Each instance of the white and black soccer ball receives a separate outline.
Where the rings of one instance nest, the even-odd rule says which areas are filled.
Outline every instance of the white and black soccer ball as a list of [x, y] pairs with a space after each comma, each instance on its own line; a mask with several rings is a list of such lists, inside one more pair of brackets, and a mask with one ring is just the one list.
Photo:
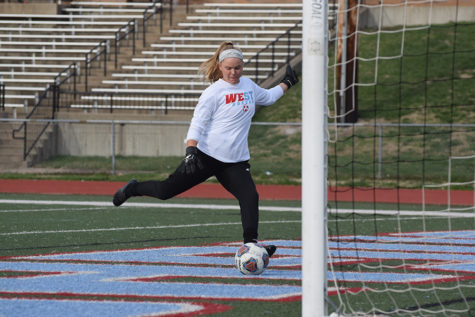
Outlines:
[[258, 244], [252, 243], [246, 243], [240, 247], [237, 251], [235, 255], [235, 265], [238, 270], [242, 273], [246, 275], [258, 275], [262, 273], [267, 267], [269, 263], [269, 257], [268, 253], [264, 247]]

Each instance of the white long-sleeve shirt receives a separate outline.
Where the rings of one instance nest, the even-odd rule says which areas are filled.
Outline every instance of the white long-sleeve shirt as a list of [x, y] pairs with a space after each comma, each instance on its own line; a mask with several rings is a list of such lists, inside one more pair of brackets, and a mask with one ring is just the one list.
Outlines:
[[283, 89], [278, 85], [270, 89], [261, 88], [250, 79], [242, 76], [238, 84], [232, 84], [220, 79], [204, 90], [195, 109], [187, 135], [187, 140], [198, 140], [197, 148], [206, 154], [222, 162], [237, 162], [249, 160], [248, 136], [252, 118], [255, 113], [256, 105], [268, 106], [272, 104], [284, 94]]

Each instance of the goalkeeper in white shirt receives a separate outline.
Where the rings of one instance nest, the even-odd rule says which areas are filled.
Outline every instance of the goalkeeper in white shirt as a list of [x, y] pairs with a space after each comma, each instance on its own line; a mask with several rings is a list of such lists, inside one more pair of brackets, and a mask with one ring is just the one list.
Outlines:
[[[265, 89], [260, 87], [250, 79], [242, 76], [244, 62], [242, 52], [230, 42], [223, 42], [212, 57], [201, 65], [200, 70], [212, 84], [201, 95], [193, 115], [186, 139], [186, 156], [176, 170], [166, 179], [162, 181], [151, 180], [142, 182], [132, 180], [118, 190], [113, 197], [113, 205], [120, 206], [129, 198], [135, 196], [149, 196], [164, 200], [171, 198], [203, 182], [214, 175], [222, 186], [227, 190], [239, 201], [243, 231], [243, 243], [258, 243], [258, 193], [250, 173], [248, 141], [248, 136], [252, 118], [258, 105], [267, 106], [272, 104], [282, 96], [287, 90], [298, 82], [297, 74], [288, 66], [284, 77], [280, 83], [271, 89]], [[275, 252], [275, 246], [265, 246], [270, 256]]]

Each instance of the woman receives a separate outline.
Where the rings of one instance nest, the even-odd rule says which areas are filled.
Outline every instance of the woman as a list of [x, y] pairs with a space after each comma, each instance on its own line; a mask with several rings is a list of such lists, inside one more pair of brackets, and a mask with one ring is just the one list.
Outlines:
[[[212, 84], [201, 95], [193, 115], [186, 139], [186, 155], [176, 171], [163, 181], [152, 181], [139, 182], [132, 180], [116, 192], [113, 198], [114, 206], [120, 206], [129, 198], [135, 196], [149, 196], [164, 200], [171, 198], [205, 181], [211, 176], [215, 176], [222, 186], [237, 198], [240, 204], [244, 243], [257, 243], [258, 233], [258, 194], [250, 173], [248, 141], [248, 134], [256, 105], [270, 106], [285, 93], [289, 88], [297, 83], [298, 79], [294, 71], [288, 65], [285, 77], [278, 85], [268, 90], [260, 87], [250, 79], [242, 76], [244, 62], [242, 52], [229, 42], [223, 42], [212, 57], [201, 65], [200, 70]], [[275, 251], [275, 246], [266, 246], [270, 257]]]

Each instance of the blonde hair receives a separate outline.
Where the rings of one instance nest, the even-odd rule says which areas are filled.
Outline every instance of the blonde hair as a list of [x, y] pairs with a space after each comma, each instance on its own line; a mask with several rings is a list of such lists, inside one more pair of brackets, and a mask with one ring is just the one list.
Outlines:
[[219, 56], [222, 51], [230, 49], [236, 49], [242, 51], [233, 45], [233, 43], [229, 41], [224, 41], [226, 42], [222, 42], [212, 57], [207, 60], [200, 65], [199, 70], [199, 74], [203, 75], [203, 77], [211, 82], [214, 82], [218, 80], [223, 77], [222, 73], [219, 68]]

